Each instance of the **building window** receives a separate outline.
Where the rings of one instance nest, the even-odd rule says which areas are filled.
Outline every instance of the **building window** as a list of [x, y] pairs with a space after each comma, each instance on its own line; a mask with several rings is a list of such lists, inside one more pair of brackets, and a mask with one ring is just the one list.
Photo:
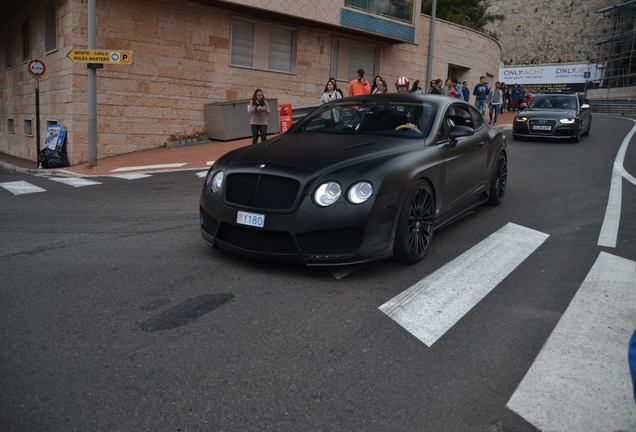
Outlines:
[[231, 42], [231, 54], [230, 65], [235, 66], [295, 73], [296, 69], [296, 30], [278, 26], [273, 26], [262, 22], [234, 19], [232, 23]]
[[10, 133], [15, 133], [14, 124], [14, 120], [12, 117], [8, 117], [10, 118], [7, 118], [7, 131]]
[[24, 119], [24, 135], [29, 136], [33, 136], [32, 120], [30, 119]]
[[408, 22], [412, 24], [413, 22], [413, 0], [346, 0], [345, 5], [376, 14]]
[[11, 44], [11, 35], [8, 24], [7, 25], [4, 30], [4, 51], [5, 69], [9, 69], [12, 68]]
[[29, 60], [31, 57], [31, 50], [30, 31], [30, 27], [29, 20], [22, 20], [22, 33], [23, 51], [22, 53], [23, 61]]
[[57, 50], [58, 37], [57, 36], [57, 6], [55, 1], [48, 1], [44, 3], [44, 14], [45, 36], [45, 52], [48, 53]]
[[334, 39], [332, 55], [332, 76], [339, 80], [350, 81], [356, 78], [356, 73], [358, 69], [364, 69], [367, 79], [371, 82], [376, 75], [380, 75], [381, 53], [381, 48], [355, 41], [351, 41], [343, 39]]

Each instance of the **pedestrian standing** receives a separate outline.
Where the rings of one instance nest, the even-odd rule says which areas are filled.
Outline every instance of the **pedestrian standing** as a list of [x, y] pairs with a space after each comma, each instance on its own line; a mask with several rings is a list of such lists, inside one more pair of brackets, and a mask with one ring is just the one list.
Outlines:
[[426, 92], [422, 89], [421, 85], [421, 81], [419, 80], [415, 80], [412, 86], [411, 91], [413, 93], [419, 94], [423, 94]]
[[[356, 79], [350, 82], [348, 93], [348, 96], [354, 96], [365, 95], [369, 94], [371, 89], [367, 80], [365, 77], [365, 71], [362, 69], [358, 69], [356, 73]], [[361, 120], [364, 112], [364, 108], [360, 107], [352, 107], [351, 111], [352, 115], [351, 124], [358, 124]]]
[[489, 89], [486, 83], [486, 77], [481, 75], [480, 79], [480, 83], [476, 85], [472, 94], [476, 96], [475, 105], [478, 111], [480, 111], [485, 118], [486, 110], [486, 102], [489, 91]]
[[500, 87], [500, 82], [495, 82], [495, 88], [488, 93], [487, 98], [487, 103], [490, 108], [489, 113], [489, 124], [493, 126], [493, 119], [494, 121], [494, 126], [496, 126], [498, 118], [500, 107], [502, 103], [503, 99], [502, 93]]
[[467, 102], [469, 102], [470, 98], [470, 90], [468, 87], [468, 83], [465, 81], [463, 81], [462, 86], [462, 90], [461, 88], [463, 99]]
[[[336, 81], [330, 79], [326, 85], [323, 95], [321, 96], [320, 105], [323, 105], [329, 102], [342, 98], [342, 95], [338, 91]], [[340, 111], [337, 109], [331, 109], [331, 110], [324, 112], [321, 116], [324, 120], [326, 126], [333, 128], [339, 122], [343, 120], [341, 117]]]
[[254, 93], [251, 101], [248, 107], [248, 112], [250, 115], [250, 125], [252, 133], [252, 144], [256, 144], [258, 140], [258, 136], [260, 133], [261, 142], [267, 139], [268, 116], [271, 112], [267, 101], [261, 89], [256, 89]]

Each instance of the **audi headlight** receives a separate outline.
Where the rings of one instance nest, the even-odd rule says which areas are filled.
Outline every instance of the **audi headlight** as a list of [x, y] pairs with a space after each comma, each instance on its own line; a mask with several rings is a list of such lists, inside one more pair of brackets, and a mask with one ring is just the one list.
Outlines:
[[360, 204], [368, 200], [371, 196], [373, 192], [373, 186], [369, 182], [363, 181], [355, 184], [348, 190], [347, 196], [348, 200], [353, 204]]
[[567, 118], [565, 119], [559, 119], [560, 123], [567, 124], [571, 124], [575, 122], [577, 120], [572, 118]]
[[522, 116], [524, 117], [516, 117], [515, 120], [519, 122], [524, 122], [528, 120], [528, 117]]
[[210, 188], [213, 193], [216, 193], [222, 186], [223, 185], [224, 175], [223, 171], [218, 171], [213, 177], [209, 184]]
[[326, 207], [336, 202], [340, 197], [342, 193], [341, 187], [338, 183], [334, 182], [327, 182], [318, 187], [314, 193], [314, 200], [317, 205], [321, 206]]

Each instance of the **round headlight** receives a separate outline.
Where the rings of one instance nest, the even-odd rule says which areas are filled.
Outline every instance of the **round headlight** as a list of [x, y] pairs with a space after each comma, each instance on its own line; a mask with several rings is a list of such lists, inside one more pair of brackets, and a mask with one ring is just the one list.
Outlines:
[[353, 204], [360, 204], [364, 202], [370, 198], [373, 192], [373, 187], [370, 183], [366, 182], [358, 182], [351, 187], [348, 192], [347, 197], [349, 201]]
[[210, 184], [210, 188], [213, 193], [216, 193], [222, 187], [223, 183], [224, 175], [223, 171], [218, 171], [214, 176]]
[[330, 205], [337, 201], [340, 197], [342, 192], [341, 186], [335, 182], [328, 182], [323, 184], [317, 188], [314, 194], [314, 201], [319, 205], [325, 207]]

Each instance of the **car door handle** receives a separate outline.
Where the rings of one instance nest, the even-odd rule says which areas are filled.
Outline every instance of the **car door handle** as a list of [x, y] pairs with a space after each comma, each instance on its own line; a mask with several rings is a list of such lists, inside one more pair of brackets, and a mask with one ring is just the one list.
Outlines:
[[480, 142], [476, 145], [478, 145], [478, 147], [482, 148], [485, 144], [485, 142], [483, 141], [481, 142]]

